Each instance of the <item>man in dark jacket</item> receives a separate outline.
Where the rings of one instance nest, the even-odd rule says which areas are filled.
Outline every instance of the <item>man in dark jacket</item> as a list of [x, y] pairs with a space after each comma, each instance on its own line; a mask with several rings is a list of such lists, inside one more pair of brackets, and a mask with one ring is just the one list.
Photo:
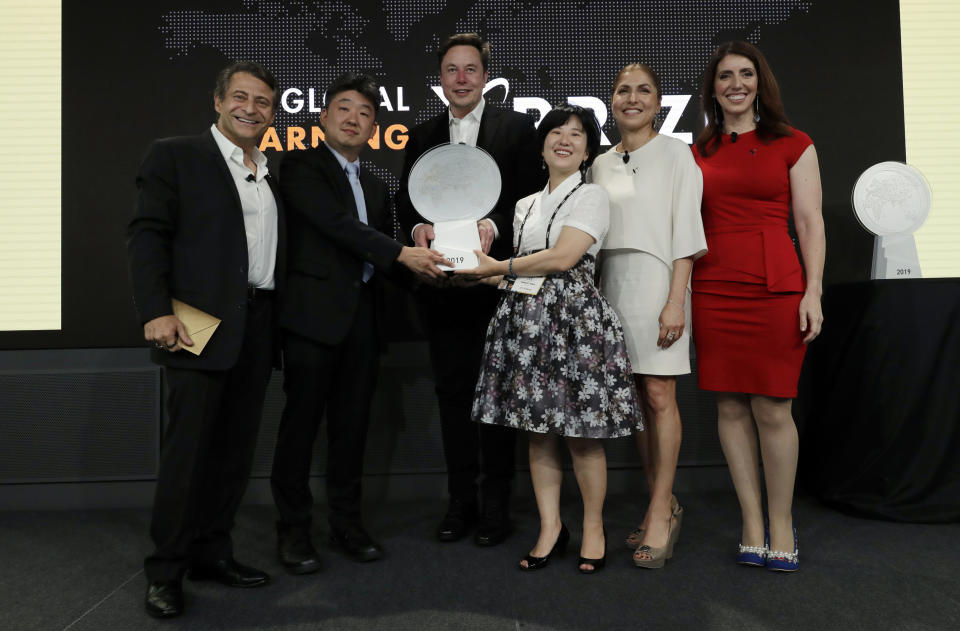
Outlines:
[[378, 367], [380, 320], [385, 316], [380, 293], [383, 276], [411, 271], [430, 278], [443, 278], [441, 255], [424, 247], [405, 247], [389, 236], [392, 226], [387, 189], [359, 160], [360, 153], [375, 132], [380, 89], [368, 75], [347, 73], [337, 78], [326, 92], [326, 104], [320, 115], [326, 141], [314, 148], [288, 154], [281, 165], [280, 187], [287, 207], [290, 238], [288, 280], [281, 306], [286, 402], [280, 426], [270, 482], [280, 518], [277, 524], [279, 561], [293, 574], [316, 572], [320, 562], [309, 536], [313, 500], [308, 483], [314, 442], [324, 411], [327, 419], [327, 460], [326, 481], [331, 539], [359, 562], [380, 558], [383, 549], [363, 528], [360, 509], [362, 467], [371, 400], [375, 389]]
[[[510, 486], [514, 473], [515, 431], [509, 428], [473, 423], [469, 417], [480, 365], [486, 329], [499, 298], [497, 290], [485, 285], [469, 287], [425, 287], [420, 293], [422, 320], [427, 333], [434, 372], [448, 478], [449, 507], [436, 532], [439, 541], [455, 541], [463, 537], [479, 516], [480, 523], [474, 538], [477, 545], [497, 545], [510, 534], [509, 504]], [[515, 201], [542, 187], [545, 182], [533, 120], [530, 116], [486, 104], [483, 94], [488, 75], [490, 45], [475, 33], [451, 35], [438, 50], [441, 87], [449, 109], [413, 129], [409, 136], [397, 204], [400, 226], [418, 246], [426, 246], [434, 237], [433, 226], [417, 213], [410, 201], [406, 186], [411, 168], [419, 156], [440, 143], [463, 143], [485, 149], [498, 164], [502, 181], [500, 198], [492, 212], [478, 223], [482, 249], [498, 260], [511, 256]], [[479, 501], [477, 478], [481, 474], [482, 506]]]
[[[221, 71], [217, 79], [213, 104], [219, 115], [217, 123], [198, 136], [161, 139], [151, 144], [136, 179], [138, 194], [135, 214], [128, 227], [128, 253], [135, 305], [143, 325], [145, 339], [153, 345], [152, 360], [164, 367], [169, 425], [165, 428], [150, 533], [156, 548], [145, 561], [147, 613], [156, 617], [173, 617], [183, 612], [181, 580], [188, 569], [193, 579], [210, 579], [235, 587], [257, 587], [269, 582], [267, 573], [235, 562], [230, 533], [250, 472], [265, 392], [277, 354], [274, 297], [282, 284], [285, 238], [283, 206], [268, 171], [265, 157], [256, 146], [272, 121], [278, 100], [277, 82], [269, 71], [254, 62], [237, 62]], [[194, 342], [172, 307], [174, 298], [222, 321], [201, 353], [193, 354]]]

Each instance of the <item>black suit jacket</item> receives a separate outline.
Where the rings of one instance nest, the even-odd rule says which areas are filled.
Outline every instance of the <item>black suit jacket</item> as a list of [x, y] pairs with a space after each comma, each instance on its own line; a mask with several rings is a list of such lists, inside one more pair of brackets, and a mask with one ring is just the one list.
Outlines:
[[[546, 172], [540, 169], [541, 157], [533, 119], [529, 115], [497, 108], [488, 101], [484, 107], [476, 145], [491, 154], [499, 167], [501, 178], [501, 193], [495, 208], [488, 216], [497, 226], [499, 236], [494, 242], [490, 254], [497, 259], [507, 258], [512, 254], [513, 222], [515, 204], [521, 198], [543, 187], [546, 181]], [[418, 214], [411, 203], [407, 189], [407, 182], [412, 166], [423, 153], [437, 145], [449, 142], [449, 119], [447, 110], [415, 127], [409, 134], [401, 183], [397, 198], [398, 219], [403, 233], [408, 239], [413, 226], [426, 220]]]
[[314, 341], [329, 345], [337, 344], [347, 335], [355, 316], [361, 290], [363, 262], [371, 262], [376, 269], [371, 282], [377, 291], [382, 274], [403, 273], [395, 262], [403, 246], [388, 235], [392, 230], [388, 192], [381, 182], [365, 169], [361, 169], [360, 178], [369, 224], [360, 222], [351, 186], [344, 170], [329, 149], [322, 143], [315, 148], [286, 154], [280, 168], [280, 189], [286, 204], [290, 237], [287, 283], [281, 306], [280, 326]]
[[[128, 227], [128, 258], [135, 305], [142, 323], [172, 313], [171, 299], [175, 298], [222, 319], [221, 323], [200, 357], [181, 350], [175, 353], [153, 350], [152, 360], [171, 367], [224, 371], [234, 365], [240, 353], [246, 320], [248, 259], [243, 214], [234, 179], [209, 128], [199, 136], [167, 138], [155, 141], [147, 151], [136, 180], [138, 192], [135, 214]], [[285, 230], [283, 206], [273, 181], [268, 180], [276, 198], [278, 210], [278, 242], [275, 275], [276, 290], [282, 294], [284, 273]]]

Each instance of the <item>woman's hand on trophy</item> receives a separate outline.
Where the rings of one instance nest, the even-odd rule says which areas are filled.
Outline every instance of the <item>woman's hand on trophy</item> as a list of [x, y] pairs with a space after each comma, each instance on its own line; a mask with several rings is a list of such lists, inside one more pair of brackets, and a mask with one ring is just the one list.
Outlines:
[[473, 250], [478, 259], [478, 266], [472, 269], [458, 270], [454, 272], [454, 278], [472, 278], [478, 281], [485, 278], [504, 274], [503, 263], [485, 254], [479, 250]]

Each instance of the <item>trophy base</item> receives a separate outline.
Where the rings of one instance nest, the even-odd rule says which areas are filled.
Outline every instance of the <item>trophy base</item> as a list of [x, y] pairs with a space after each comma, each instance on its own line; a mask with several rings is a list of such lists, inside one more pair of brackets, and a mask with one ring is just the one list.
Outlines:
[[431, 242], [431, 247], [443, 254], [450, 264], [437, 266], [446, 271], [472, 269], [478, 266], [479, 262], [474, 252], [481, 249], [480, 239], [476, 221], [472, 220], [458, 220], [460, 221], [438, 222], [434, 224], [435, 239]]
[[914, 236], [910, 233], [875, 237], [873, 262], [871, 273], [871, 279], [922, 278]]
[[449, 265], [437, 264], [441, 270], [451, 272], [455, 270], [468, 270], [477, 267], [479, 263], [478, 259], [473, 250], [463, 250], [455, 248], [434, 246], [435, 249], [441, 252], [449, 263]]

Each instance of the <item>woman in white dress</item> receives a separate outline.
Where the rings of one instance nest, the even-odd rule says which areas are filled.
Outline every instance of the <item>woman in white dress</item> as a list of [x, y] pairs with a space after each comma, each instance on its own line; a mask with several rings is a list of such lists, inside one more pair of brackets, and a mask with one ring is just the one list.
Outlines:
[[642, 523], [627, 537], [627, 545], [635, 549], [634, 562], [639, 567], [660, 568], [671, 555], [679, 534], [682, 510], [672, 492], [681, 438], [681, 421], [676, 401], [676, 375], [690, 373], [689, 351], [691, 318], [689, 281], [694, 260], [706, 253], [706, 243], [699, 211], [703, 180], [686, 143], [658, 134], [653, 124], [661, 102], [660, 79], [654, 70], [643, 64], [629, 64], [620, 71], [614, 81], [612, 108], [622, 142], [596, 159], [589, 176], [609, 193], [611, 210], [610, 225], [601, 256], [601, 290], [621, 318], [630, 360], [647, 422], [647, 432], [636, 433], [636, 441], [644, 466], [651, 498]]
[[463, 273], [498, 283], [506, 276], [503, 295], [489, 326], [473, 406], [474, 421], [511, 427], [528, 432], [531, 474], [540, 518], [540, 532], [536, 544], [518, 565], [524, 572], [544, 568], [552, 556], [565, 548], [570, 536], [560, 517], [560, 491], [562, 476], [561, 444], [565, 442], [570, 451], [583, 502], [583, 534], [577, 566], [582, 573], [592, 574], [604, 567], [606, 542], [601, 513], [606, 491], [606, 461], [602, 439], [627, 436], [644, 426], [618, 316], [594, 286], [595, 259], [608, 227], [609, 207], [606, 193], [600, 186], [584, 183], [582, 173], [599, 150], [600, 128], [591, 110], [565, 104], [548, 113], [537, 128], [545, 167], [550, 173], [546, 188], [517, 202], [514, 221], [514, 256], [500, 262], [478, 252], [479, 266]]

